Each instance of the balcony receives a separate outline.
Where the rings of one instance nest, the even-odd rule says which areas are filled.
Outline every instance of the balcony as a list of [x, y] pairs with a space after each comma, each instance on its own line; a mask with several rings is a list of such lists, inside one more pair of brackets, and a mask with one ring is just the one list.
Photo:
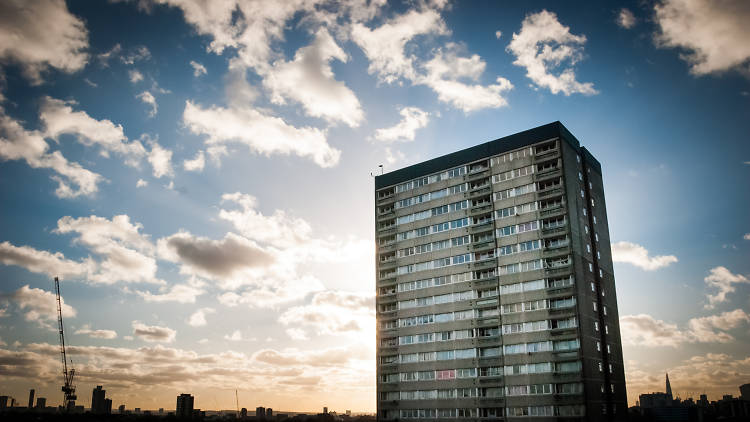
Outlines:
[[495, 257], [491, 257], [493, 258], [488, 258], [483, 260], [472, 263], [472, 268], [475, 269], [483, 269], [495, 266], [497, 263], [497, 261]]
[[562, 174], [562, 170], [559, 168], [554, 168], [550, 169], [547, 169], [536, 173], [536, 180], [539, 181], [543, 181], [551, 179], [556, 177], [560, 177]]
[[561, 185], [555, 185], [555, 187], [549, 188], [547, 188], [543, 190], [537, 191], [538, 198], [542, 199], [543, 198], [551, 197], [555, 195], [559, 195], [563, 193], [563, 189], [562, 189]]
[[470, 211], [471, 214], [477, 214], [482, 212], [486, 212], [490, 210], [492, 206], [490, 202], [486, 202], [488, 203], [482, 203], [482, 205], [473, 206]]
[[488, 220], [478, 224], [474, 224], [470, 226], [470, 229], [471, 233], [478, 233], [484, 231], [491, 230], [495, 229], [494, 228], [493, 220]]
[[466, 179], [468, 181], [474, 180], [478, 179], [482, 177], [487, 177], [489, 174], [489, 167], [481, 167], [474, 170], [473, 170], [467, 174]]
[[563, 234], [567, 232], [567, 225], [559, 225], [561, 226], [547, 227], [543, 227], [540, 231], [543, 238], [549, 237], [555, 235]]
[[540, 217], [544, 217], [551, 216], [563, 213], [567, 210], [566, 209], [563, 202], [558, 204], [549, 206], [542, 209], [539, 212]]
[[559, 149], [556, 145], [554, 148], [549, 149], [539, 152], [538, 151], [535, 155], [536, 160], [539, 161], [549, 159], [559, 154]]

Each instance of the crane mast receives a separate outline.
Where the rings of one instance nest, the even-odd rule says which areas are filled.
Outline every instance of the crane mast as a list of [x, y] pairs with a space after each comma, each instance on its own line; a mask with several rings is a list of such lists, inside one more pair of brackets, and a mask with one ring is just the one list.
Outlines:
[[73, 384], [73, 380], [75, 372], [75, 368], [68, 368], [65, 346], [64, 333], [62, 314], [62, 307], [60, 290], [58, 277], [54, 277], [55, 284], [58, 318], [60, 345], [61, 359], [63, 366], [64, 383], [61, 389], [64, 394], [63, 409], [66, 411], [72, 410], [75, 405], [75, 401], [77, 397], [75, 393], [75, 387]]

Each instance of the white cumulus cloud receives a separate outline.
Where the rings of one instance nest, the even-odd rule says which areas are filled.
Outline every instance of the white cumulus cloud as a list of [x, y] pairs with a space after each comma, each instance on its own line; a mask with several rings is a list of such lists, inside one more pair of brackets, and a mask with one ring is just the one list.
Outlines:
[[655, 20], [659, 30], [655, 36], [657, 46], [683, 49], [687, 53], [680, 55], [690, 66], [690, 72], [695, 75], [703, 75], [722, 72], [732, 69], [738, 69], [748, 74], [750, 68], [750, 28], [747, 24], [750, 19], [750, 3], [745, 0], [724, 0], [719, 4], [709, 0], [664, 0], [654, 4]]
[[50, 67], [69, 73], [83, 69], [88, 59], [88, 34], [84, 21], [71, 14], [64, 0], [40, 0], [36, 1], [14, 0], [0, 1], [0, 59], [19, 63], [26, 77], [36, 84], [42, 83], [42, 73]]
[[[57, 302], [55, 293], [37, 288], [32, 288], [27, 285], [25, 285], [11, 293], [0, 293], [0, 300], [11, 303], [24, 313], [25, 320], [37, 323], [41, 326], [50, 329], [55, 329], [57, 324]], [[64, 297], [61, 297], [62, 308], [62, 314], [64, 318], [71, 318], [76, 316], [77, 312], [73, 307], [65, 303]]]
[[195, 61], [191, 60], [190, 64], [194, 71], [193, 72], [194, 77], [198, 77], [204, 74], [207, 74], [207, 71], [204, 65]]
[[271, 93], [271, 100], [278, 104], [284, 104], [286, 98], [301, 103], [306, 114], [315, 117], [319, 117], [331, 122], [341, 122], [352, 127], [358, 126], [365, 116], [356, 95], [343, 83], [335, 79], [330, 61], [335, 59], [345, 63], [349, 57], [325, 29], [319, 29], [311, 45], [298, 49], [292, 61], [278, 60], [264, 75], [263, 84]]
[[621, 28], [629, 29], [635, 26], [637, 20], [635, 16], [629, 9], [625, 8], [621, 8], [618, 14], [617, 19], [617, 23]]
[[148, 91], [144, 91], [139, 94], [135, 95], [139, 100], [145, 104], [149, 105], [151, 108], [149, 111], [149, 117], [153, 117], [157, 114], [158, 110], [158, 105], [154, 96]]
[[649, 256], [649, 251], [642, 246], [634, 243], [623, 241], [612, 243], [612, 258], [614, 262], [619, 262], [628, 263], [647, 271], [651, 271], [666, 267], [679, 261], [674, 255], [665, 255]]
[[724, 302], [727, 300], [727, 295], [735, 291], [738, 284], [750, 284], [750, 280], [746, 277], [740, 274], [734, 274], [725, 267], [721, 266], [718, 266], [711, 269], [709, 275], [704, 278], [706, 285], [711, 288], [717, 289], [716, 294], [709, 294], [707, 298], [709, 302], [704, 306], [707, 308], [713, 308], [716, 304]]
[[194, 327], [206, 326], [207, 324], [206, 316], [209, 314], [216, 313], [215, 309], [208, 307], [204, 307], [206, 308], [201, 308], [196, 311], [192, 314], [190, 316], [188, 320], [188, 324]]
[[[537, 13], [527, 15], [523, 21], [519, 34], [514, 33], [507, 50], [517, 57], [513, 64], [525, 68], [529, 79], [539, 87], [548, 89], [554, 94], [562, 93], [567, 96], [576, 93], [591, 95], [598, 93], [591, 82], [582, 83], [577, 81], [573, 66], [583, 59], [583, 46], [587, 40], [585, 36], [572, 34], [569, 27], [563, 25], [559, 22], [555, 13], [544, 10]], [[563, 69], [557, 74], [553, 73], [555, 69], [561, 67], [564, 62], [569, 62], [570, 66]]]
[[193, 159], [187, 159], [183, 161], [183, 167], [186, 171], [190, 171], [201, 172], [205, 167], [205, 154], [203, 151], [199, 151]]
[[422, 110], [416, 107], [402, 107], [399, 113], [402, 117], [401, 121], [393, 126], [375, 130], [374, 139], [385, 142], [404, 141], [414, 141], [417, 130], [426, 126], [429, 120], [429, 113]]
[[176, 331], [168, 327], [156, 326], [150, 326], [138, 321], [132, 321], [133, 335], [148, 342], [160, 342], [169, 343], [174, 341], [176, 336]]
[[331, 167], [338, 163], [341, 152], [328, 144], [325, 131], [311, 127], [298, 128], [290, 125], [281, 118], [272, 116], [251, 107], [227, 108], [215, 106], [204, 108], [187, 100], [183, 116], [184, 123], [193, 133], [207, 136], [206, 143], [209, 147], [218, 147], [233, 143], [243, 144], [255, 152], [267, 155], [276, 154], [295, 154], [302, 157], [308, 157], [321, 167]]
[[81, 327], [74, 332], [76, 334], [86, 335], [92, 338], [107, 339], [113, 339], [117, 337], [117, 333], [113, 330], [101, 329], [92, 330], [90, 324], [86, 324]]

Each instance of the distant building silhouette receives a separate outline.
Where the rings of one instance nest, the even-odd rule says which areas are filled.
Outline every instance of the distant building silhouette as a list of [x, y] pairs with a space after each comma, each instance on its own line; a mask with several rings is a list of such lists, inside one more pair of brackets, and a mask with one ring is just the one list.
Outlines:
[[36, 401], [36, 408], [39, 409], [45, 409], [46, 407], [46, 398], [42, 397], [38, 397]]
[[106, 392], [100, 384], [92, 392], [91, 408], [91, 412], [98, 415], [107, 414], [111, 413], [111, 400], [106, 399]]
[[750, 401], [750, 383], [746, 384], [744, 384], [739, 387], [740, 391], [740, 398], [743, 400]]
[[28, 409], [32, 409], [33, 407], [34, 402], [35, 390], [34, 389], [30, 389], [29, 394], [28, 405]]
[[323, 408], [323, 414], [325, 414], [323, 415], [328, 414], [328, 408], [326, 407]]
[[118, 407], [118, 411], [120, 414], [124, 414], [125, 413], [125, 409], [126, 409], [124, 404], [123, 404]]
[[265, 409], [264, 407], [256, 407], [256, 413], [255, 411], [256, 418], [265, 418], [266, 414]]
[[7, 408], [8, 407], [9, 397], [10, 396], [0, 396], [0, 410], [3, 410]]
[[247, 409], [243, 407], [241, 410], [240, 414], [241, 418], [246, 418], [247, 416]]
[[267, 408], [266, 411], [266, 417], [268, 418], [272, 418], [273, 416], [273, 409], [271, 408]]
[[178, 418], [191, 418], [193, 414], [194, 406], [194, 398], [191, 394], [182, 393], [177, 398], [176, 411], [175, 413]]

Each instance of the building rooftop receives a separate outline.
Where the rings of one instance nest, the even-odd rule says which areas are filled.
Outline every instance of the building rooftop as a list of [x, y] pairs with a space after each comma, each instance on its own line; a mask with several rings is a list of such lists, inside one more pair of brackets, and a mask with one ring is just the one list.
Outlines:
[[601, 165], [585, 148], [581, 147], [576, 137], [569, 132], [561, 122], [557, 121], [527, 130], [455, 152], [410, 166], [386, 173], [375, 177], [375, 189], [377, 190], [441, 171], [490, 156], [497, 155], [529, 145], [558, 137], [564, 140], [583, 155], [584, 159], [596, 170], [601, 174]]

